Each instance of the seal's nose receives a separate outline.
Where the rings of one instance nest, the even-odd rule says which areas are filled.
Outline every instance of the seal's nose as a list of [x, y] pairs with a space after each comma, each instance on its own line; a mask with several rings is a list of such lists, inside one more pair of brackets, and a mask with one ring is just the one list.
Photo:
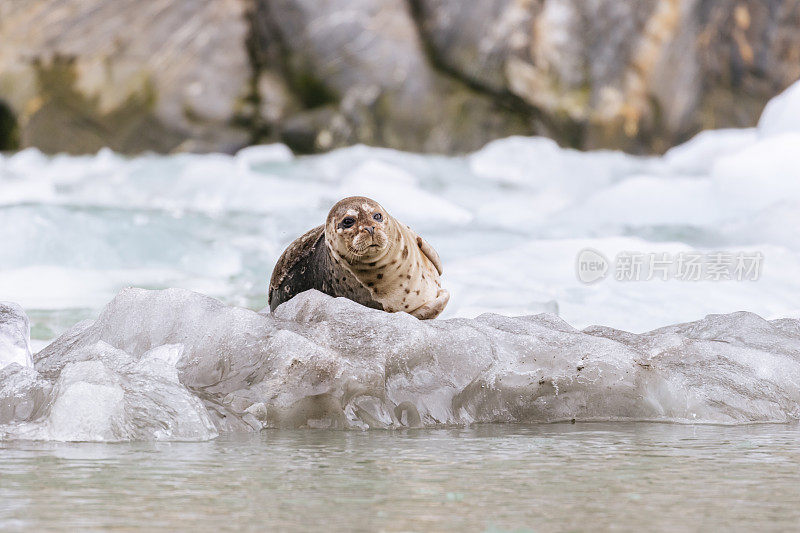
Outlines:
[[372, 235], [374, 235], [374, 228], [373, 226], [369, 226], [364, 228]]

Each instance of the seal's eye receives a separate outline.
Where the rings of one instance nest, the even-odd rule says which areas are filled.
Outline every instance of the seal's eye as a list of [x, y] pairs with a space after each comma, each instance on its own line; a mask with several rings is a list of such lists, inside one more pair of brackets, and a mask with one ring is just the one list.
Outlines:
[[353, 226], [355, 222], [355, 219], [351, 217], [347, 217], [342, 220], [341, 225], [344, 228], [349, 228]]
[[381, 213], [376, 213], [373, 215], [373, 219], [379, 222], [383, 221], [383, 217]]

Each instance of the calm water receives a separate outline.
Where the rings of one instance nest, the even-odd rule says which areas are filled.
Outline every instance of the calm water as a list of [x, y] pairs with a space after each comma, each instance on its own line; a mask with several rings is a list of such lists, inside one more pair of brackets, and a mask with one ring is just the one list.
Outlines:
[[0, 443], [0, 530], [83, 529], [154, 529], [237, 530], [477, 531], [674, 530], [729, 529], [790, 530], [800, 528], [800, 425], [760, 425], [735, 427], [613, 423], [522, 426], [483, 426], [466, 429], [390, 431], [266, 431], [260, 435], [223, 437], [206, 443], [63, 444], [22, 442]]

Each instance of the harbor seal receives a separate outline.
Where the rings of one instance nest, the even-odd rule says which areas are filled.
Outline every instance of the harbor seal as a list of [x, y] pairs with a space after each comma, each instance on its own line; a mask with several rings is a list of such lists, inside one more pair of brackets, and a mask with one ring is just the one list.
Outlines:
[[449, 300], [449, 292], [441, 288], [442, 263], [436, 251], [410, 228], [390, 216], [380, 204], [366, 197], [348, 197], [336, 203], [330, 211], [325, 224], [310, 230], [290, 244], [277, 262], [270, 281], [268, 299], [271, 310], [303, 291], [315, 289], [335, 297], [345, 297], [366, 306], [390, 312], [406, 312], [420, 319], [433, 319], [442, 312]]

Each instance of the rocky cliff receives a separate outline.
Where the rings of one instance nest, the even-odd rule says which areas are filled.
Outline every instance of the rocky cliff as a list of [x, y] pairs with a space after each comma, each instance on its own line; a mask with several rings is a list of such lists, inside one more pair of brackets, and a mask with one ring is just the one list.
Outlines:
[[472, 150], [494, 138], [514, 134], [540, 134], [577, 148], [618, 148], [633, 152], [660, 152], [701, 129], [754, 125], [766, 101], [800, 77], [800, 0], [432, 0], [0, 0], [0, 150], [34, 145], [48, 152], [92, 152], [104, 145], [123, 152], [232, 150], [253, 142], [283, 141], [298, 152], [313, 152], [358, 142], [417, 151], [454, 152]]

